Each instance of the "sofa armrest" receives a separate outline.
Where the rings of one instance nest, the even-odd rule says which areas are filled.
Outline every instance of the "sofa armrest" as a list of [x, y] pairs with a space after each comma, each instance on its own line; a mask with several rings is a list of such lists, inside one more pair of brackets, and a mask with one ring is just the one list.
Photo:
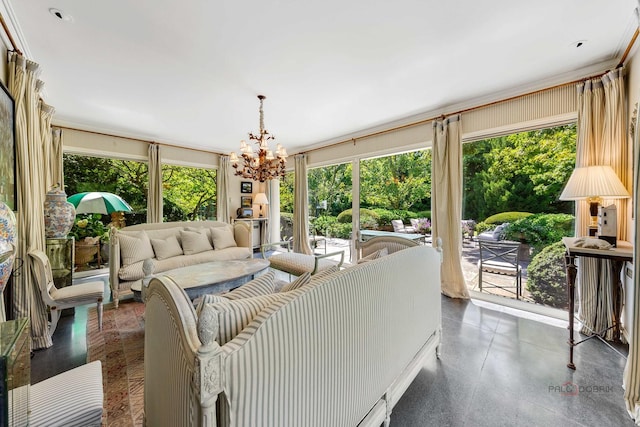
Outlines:
[[252, 247], [251, 243], [251, 228], [249, 223], [242, 221], [238, 221], [233, 224], [234, 236], [237, 246], [250, 248]]

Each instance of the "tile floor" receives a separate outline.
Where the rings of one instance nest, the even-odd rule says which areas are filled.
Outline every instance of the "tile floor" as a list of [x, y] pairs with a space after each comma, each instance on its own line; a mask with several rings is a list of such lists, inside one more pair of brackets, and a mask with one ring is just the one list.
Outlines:
[[[394, 409], [391, 418], [394, 426], [628, 426], [634, 426], [625, 409], [621, 384], [625, 359], [598, 340], [590, 340], [576, 347], [576, 372], [566, 368], [567, 356], [567, 337], [566, 322], [549, 320], [546, 324], [535, 319], [545, 319], [479, 301], [461, 301], [442, 297], [443, 342], [441, 359], [425, 366]], [[35, 352], [32, 362], [32, 379], [33, 383], [84, 363], [86, 355], [86, 306], [76, 310], [75, 316], [62, 318], [53, 337], [54, 346], [49, 349]], [[568, 382], [578, 386], [578, 395], [565, 395], [558, 389]], [[626, 348], [620, 345], [619, 350], [626, 354]]]

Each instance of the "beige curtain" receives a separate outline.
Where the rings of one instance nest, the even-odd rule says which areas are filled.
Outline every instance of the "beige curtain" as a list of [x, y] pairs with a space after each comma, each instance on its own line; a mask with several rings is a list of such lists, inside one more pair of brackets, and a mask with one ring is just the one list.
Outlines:
[[231, 214], [229, 206], [229, 199], [230, 165], [229, 156], [221, 156], [219, 162], [220, 165], [217, 174], [216, 192], [217, 204], [217, 220], [223, 222], [229, 223], [231, 219]]
[[[626, 363], [623, 380], [624, 396], [627, 409], [631, 417], [640, 425], [640, 275], [636, 270], [633, 276], [634, 292], [632, 312], [626, 329], [630, 332], [629, 352]], [[636, 118], [634, 139], [633, 145], [635, 149], [634, 158], [633, 210], [636, 221], [640, 213], [640, 130], [638, 126], [640, 121]], [[640, 262], [640, 234], [637, 221], [634, 227], [633, 241], [634, 253], [633, 257], [636, 267]]]
[[441, 120], [433, 121], [432, 178], [432, 234], [434, 245], [438, 238], [442, 239], [443, 253], [443, 261], [441, 269], [441, 279], [442, 293], [452, 298], [469, 298], [461, 264], [462, 252], [461, 210], [462, 204], [462, 158], [461, 125], [460, 114]]
[[[621, 68], [610, 72], [599, 78], [588, 80], [577, 85], [578, 95], [578, 130], [576, 166], [609, 165], [615, 170], [625, 186], [630, 189], [628, 157], [628, 143], [626, 133], [626, 115], [623, 72]], [[587, 258], [580, 258], [578, 271], [579, 307], [578, 317], [583, 324], [582, 333], [589, 335], [611, 327], [614, 309], [614, 302], [611, 298], [613, 285], [609, 279], [612, 266], [610, 261]], [[628, 240], [627, 200], [604, 200], [603, 205], [617, 204], [618, 212], [618, 237], [622, 240]], [[587, 235], [587, 226], [589, 222], [589, 204], [585, 201], [577, 201], [576, 206], [576, 231], [578, 236]], [[613, 330], [611, 329], [604, 335], [608, 339], [613, 339]]]
[[59, 128], [52, 128], [51, 133], [51, 153], [49, 165], [50, 170], [50, 174], [49, 174], [51, 181], [54, 185], [58, 184], [62, 190], [64, 187], [63, 153], [63, 131]]
[[162, 168], [160, 148], [159, 144], [150, 144], [148, 148], [149, 180], [149, 185], [147, 201], [147, 223], [160, 223], [163, 219], [163, 195]]
[[31, 250], [44, 250], [45, 246], [43, 202], [46, 190], [45, 185], [47, 170], [44, 163], [44, 153], [42, 147], [39, 92], [37, 88], [42, 86], [38, 84], [39, 65], [27, 60], [21, 55], [11, 52], [9, 56], [9, 89], [15, 101], [16, 151], [18, 201], [17, 199], [18, 243], [17, 257], [21, 259], [23, 265], [15, 271], [13, 309], [15, 317], [29, 317], [31, 325], [32, 349], [50, 347], [52, 343], [48, 328], [47, 312], [31, 268], [32, 263], [28, 254]]
[[[45, 177], [45, 191], [48, 191], [61, 184], [53, 178], [53, 169], [51, 166], [54, 160], [53, 145], [53, 137], [51, 129], [51, 120], [55, 109], [41, 101], [40, 102], [40, 134], [42, 139], [43, 163], [44, 163], [46, 172]], [[40, 92], [41, 84], [37, 91]]]
[[294, 252], [306, 254], [314, 254], [309, 243], [308, 190], [307, 163], [306, 154], [299, 154], [295, 156], [294, 171], [295, 178], [294, 185], [294, 201], [293, 224], [293, 248]]

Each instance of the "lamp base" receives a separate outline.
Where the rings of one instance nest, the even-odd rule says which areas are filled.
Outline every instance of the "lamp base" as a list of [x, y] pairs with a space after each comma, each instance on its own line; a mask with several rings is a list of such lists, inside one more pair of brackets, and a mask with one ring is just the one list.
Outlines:
[[588, 227], [588, 236], [591, 237], [595, 237], [597, 236], [597, 232], [598, 228], [599, 227], [591, 225], [589, 226]]

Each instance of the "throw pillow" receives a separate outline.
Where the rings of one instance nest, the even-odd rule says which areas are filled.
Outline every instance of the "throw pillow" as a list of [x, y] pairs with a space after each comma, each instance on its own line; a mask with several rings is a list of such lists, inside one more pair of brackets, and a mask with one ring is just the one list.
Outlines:
[[150, 241], [148, 236], [144, 230], [137, 232], [119, 233], [118, 236], [122, 260], [122, 265], [127, 265], [148, 259], [154, 258], [155, 255]]
[[199, 300], [195, 310], [198, 317], [199, 317], [205, 305], [208, 304], [221, 302], [225, 302], [230, 301], [225, 298], [218, 295], [212, 294], [205, 294], [197, 300]]
[[204, 230], [202, 231], [193, 231], [181, 230], [180, 233], [182, 243], [182, 247], [185, 255], [190, 255], [199, 253], [213, 249], [206, 234]]
[[309, 283], [311, 279], [311, 275], [309, 272], [305, 272], [305, 273], [298, 277], [293, 281], [282, 286], [282, 287], [279, 292], [288, 292], [299, 288], [307, 283]]
[[[203, 304], [198, 320], [198, 326], [197, 328], [198, 336], [203, 344], [209, 343], [212, 339], [218, 342], [219, 345], [223, 345], [231, 340], [247, 326], [254, 318], [258, 313], [271, 304], [280, 300], [284, 296], [280, 294], [272, 294], [232, 301], [223, 301]], [[218, 327], [216, 331], [212, 326], [217, 323]], [[217, 322], [211, 322], [212, 318], [217, 318]]]
[[226, 227], [215, 227], [211, 228], [211, 232], [213, 244], [216, 250], [220, 249], [224, 249], [230, 247], [236, 247], [237, 245], [234, 237], [233, 232], [230, 228]]
[[509, 223], [504, 223], [499, 225], [494, 229], [493, 234], [493, 239], [496, 240], [502, 240], [503, 236], [503, 232], [506, 227], [508, 224]]
[[357, 261], [357, 264], [365, 263], [382, 257], [388, 255], [388, 247], [387, 249], [386, 247], [376, 251], [365, 257], [364, 257]]
[[151, 239], [151, 243], [156, 256], [156, 259], [161, 260], [184, 254], [182, 248], [175, 235], [171, 235], [165, 239]]
[[274, 293], [275, 285], [275, 274], [272, 270], [237, 288], [222, 295], [226, 298], [231, 300], [235, 300], [263, 295], [266, 295]]

